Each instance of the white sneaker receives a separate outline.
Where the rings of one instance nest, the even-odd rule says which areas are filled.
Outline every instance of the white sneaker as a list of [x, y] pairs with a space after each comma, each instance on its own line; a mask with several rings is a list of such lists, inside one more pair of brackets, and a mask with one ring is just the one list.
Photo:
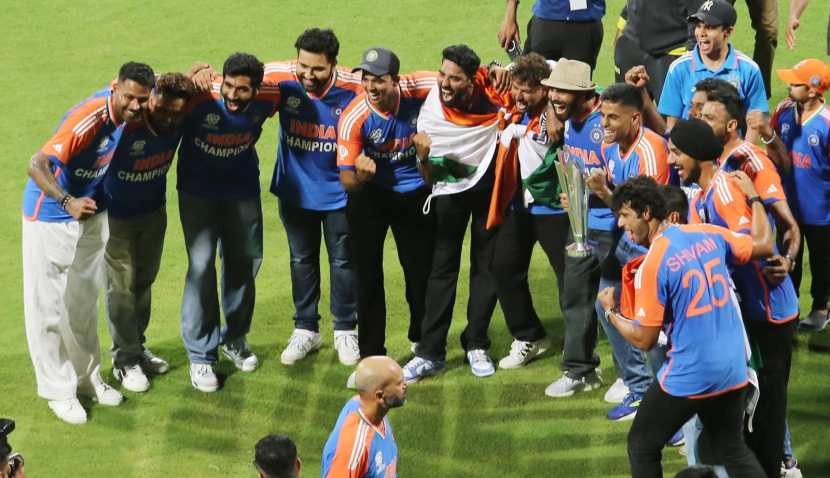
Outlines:
[[549, 339], [545, 338], [537, 341], [529, 342], [518, 340], [514, 340], [511, 345], [510, 353], [499, 361], [499, 368], [506, 369], [513, 369], [521, 367], [548, 350], [550, 343]]
[[806, 319], [801, 320], [799, 327], [803, 330], [818, 332], [823, 330], [827, 324], [830, 314], [827, 310], [822, 311], [818, 310], [812, 310]]
[[487, 377], [495, 374], [495, 367], [493, 362], [486, 350], [480, 349], [475, 349], [467, 351], [466, 356], [467, 361], [469, 364], [473, 375], [477, 377]]
[[339, 361], [344, 365], [351, 366], [356, 365], [360, 358], [360, 354], [357, 331], [353, 330], [347, 331], [334, 331], [334, 346], [338, 354]]
[[209, 393], [217, 391], [219, 386], [218, 379], [213, 370], [212, 364], [202, 364], [190, 363], [190, 374], [192, 386], [202, 392]]
[[626, 386], [621, 378], [617, 378], [616, 380], [608, 390], [604, 396], [604, 401], [609, 402], [607, 403], [617, 404], [622, 402], [626, 395], [628, 395], [629, 391], [628, 387]]
[[574, 379], [565, 374], [561, 377], [549, 385], [545, 390], [545, 394], [550, 397], [559, 398], [571, 396], [578, 391], [591, 391], [601, 386], [602, 382], [598, 370], [582, 378]]
[[233, 362], [236, 368], [244, 372], [253, 372], [258, 366], [258, 358], [250, 349], [246, 340], [243, 338], [237, 340], [234, 342], [225, 344], [222, 348], [223, 354]]
[[48, 406], [58, 418], [70, 424], [79, 425], [86, 423], [87, 419], [87, 415], [86, 412], [77, 398], [72, 398], [72, 399], [52, 401], [48, 401]]
[[154, 355], [150, 350], [145, 348], [142, 354], [140, 364], [145, 373], [156, 375], [164, 374], [168, 372], [169, 368], [168, 362]]
[[117, 406], [121, 404], [123, 400], [123, 395], [117, 390], [105, 383], [99, 374], [97, 373], [90, 377], [90, 383], [84, 387], [79, 387], [78, 393], [87, 396], [89, 396], [95, 401], [102, 405], [109, 406]]
[[130, 366], [124, 367], [113, 367], [112, 371], [115, 379], [119, 381], [126, 390], [139, 393], [145, 392], [150, 388], [150, 383], [139, 364]]
[[292, 334], [286, 347], [281, 354], [281, 363], [287, 365], [291, 365], [304, 358], [310, 353], [319, 349], [322, 345], [322, 341], [319, 333], [302, 329], [294, 329]]
[[346, 383], [346, 388], [348, 389], [355, 390], [357, 389], [356, 378], [356, 371], [353, 371], [349, 376]]

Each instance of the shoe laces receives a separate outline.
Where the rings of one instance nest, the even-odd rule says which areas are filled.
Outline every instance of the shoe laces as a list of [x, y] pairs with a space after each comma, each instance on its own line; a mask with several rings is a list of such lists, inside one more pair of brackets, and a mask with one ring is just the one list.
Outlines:
[[212, 372], [212, 368], [210, 365], [206, 364], [196, 364], [195, 371], [196, 375], [200, 376], [204, 376], [208, 375]]
[[127, 366], [122, 368], [122, 372], [124, 375], [128, 375], [134, 373], [139, 373], [143, 374], [143, 372], [139, 364], [133, 364], [135, 365]]
[[479, 364], [483, 362], [490, 362], [489, 356], [487, 355], [486, 351], [479, 349], [476, 349], [468, 351], [468, 356], [470, 364]]
[[637, 402], [641, 400], [640, 396], [634, 393], [628, 393], [624, 398], [622, 402], [622, 406], [630, 407]]
[[289, 339], [288, 348], [295, 348], [300, 350], [304, 353], [307, 353], [312, 348], [313, 340], [309, 335], [293, 333]]
[[430, 360], [420, 357], [416, 356], [407, 363], [404, 368], [411, 370], [417, 370], [421, 368], [426, 365], [430, 364], [431, 362]]
[[514, 340], [511, 345], [510, 356], [519, 356], [523, 358], [529, 353], [533, 346], [532, 342], [523, 341], [519, 340]]
[[356, 335], [352, 334], [345, 334], [336, 338], [336, 346], [342, 347], [346, 347], [350, 349], [355, 349], [359, 347], [358, 339]]

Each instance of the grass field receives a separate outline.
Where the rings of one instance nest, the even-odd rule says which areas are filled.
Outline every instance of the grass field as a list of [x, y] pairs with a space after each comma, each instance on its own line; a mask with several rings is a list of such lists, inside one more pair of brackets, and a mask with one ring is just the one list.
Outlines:
[[[23, 329], [20, 230], [20, 201], [29, 156], [45, 141], [66, 109], [107, 82], [127, 59], [149, 62], [158, 72], [185, 69], [196, 60], [220, 64], [232, 51], [250, 51], [265, 61], [294, 58], [294, 38], [307, 26], [332, 26], [341, 38], [341, 63], [353, 66], [364, 48], [381, 43], [399, 53], [403, 70], [438, 68], [442, 46], [463, 41], [474, 47], [485, 61], [506, 56], [497, 49], [496, 32], [503, 13], [503, 1], [353, 1], [189, 2], [3, 1], [3, 28], [0, 32], [3, 108], [0, 118], [0, 167], [8, 173], [0, 186], [0, 256], [3, 309], [0, 337], [0, 416], [14, 417], [18, 428], [11, 441], [26, 457], [30, 477], [95, 476], [170, 476], [189, 477], [254, 476], [251, 460], [254, 441], [270, 432], [286, 433], [296, 440], [305, 465], [303, 477], [319, 475], [321, 449], [340, 409], [351, 393], [343, 387], [350, 370], [338, 363], [332, 347], [324, 266], [323, 330], [327, 345], [315, 356], [290, 368], [280, 365], [278, 356], [293, 327], [287, 245], [272, 194], [262, 192], [265, 221], [265, 260], [258, 279], [258, 301], [250, 341], [263, 366], [253, 374], [237, 373], [226, 360], [217, 367], [226, 378], [223, 390], [205, 395], [190, 387], [186, 358], [179, 334], [179, 312], [186, 261], [173, 187], [169, 199], [170, 222], [161, 272], [156, 284], [148, 347], [171, 362], [172, 372], [154, 380], [149, 394], [126, 394], [128, 400], [116, 409], [93, 405], [87, 425], [75, 428], [58, 421], [37, 394]], [[628, 468], [624, 442], [629, 424], [606, 421], [603, 390], [557, 401], [543, 396], [544, 387], [558, 375], [558, 354], [550, 354], [519, 371], [501, 372], [486, 380], [475, 379], [466, 369], [458, 341], [467, 293], [465, 280], [459, 284], [459, 300], [450, 339], [447, 373], [410, 388], [407, 406], [391, 414], [400, 450], [399, 471], [409, 477], [626, 476]], [[830, 460], [825, 449], [829, 436], [830, 414], [824, 406], [830, 391], [826, 376], [829, 363], [827, 332], [822, 336], [800, 335], [794, 359], [789, 414], [797, 454], [806, 477], [830, 476]], [[390, 354], [407, 359], [406, 317], [400, 271], [391, 239], [386, 251]], [[531, 280], [536, 306], [558, 349], [563, 332], [552, 272], [540, 252], [532, 263]], [[826, 2], [816, 1], [804, 17], [797, 51], [778, 49], [777, 66], [785, 66], [807, 56], [823, 58]], [[613, 79], [611, 39], [622, 0], [609, 0], [605, 40], [596, 77], [602, 85]], [[259, 142], [264, 192], [267, 188], [275, 158], [276, 120], [271, 120]], [[494, 358], [507, 354], [510, 340], [499, 311], [491, 329]], [[751, 33], [745, 8], [741, 4], [735, 44], [751, 54]], [[107, 353], [109, 338], [102, 315], [99, 326], [106, 379], [113, 383]], [[603, 338], [599, 348], [606, 383], [615, 380], [608, 346]], [[664, 460], [667, 473], [680, 469], [684, 461], [676, 450], [668, 450]], [[522, 2], [520, 24], [527, 21], [532, 1]], [[786, 94], [783, 85], [776, 80], [774, 100]]]

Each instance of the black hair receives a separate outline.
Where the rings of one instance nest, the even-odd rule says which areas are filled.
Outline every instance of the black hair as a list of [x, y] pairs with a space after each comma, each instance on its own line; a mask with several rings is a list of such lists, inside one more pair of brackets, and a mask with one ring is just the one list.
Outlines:
[[474, 78], [481, 63], [479, 56], [468, 46], [464, 44], [447, 46], [442, 52], [442, 59], [451, 61], [460, 67], [470, 79]]
[[304, 31], [297, 39], [294, 45], [298, 53], [300, 49], [317, 54], [324, 54], [330, 63], [335, 63], [339, 52], [339, 42], [332, 29], [311, 28]]
[[120, 68], [118, 74], [118, 82], [122, 82], [126, 80], [131, 80], [151, 90], [155, 85], [155, 75], [153, 70], [148, 64], [137, 62], [126, 62]]
[[601, 97], [602, 101], [607, 101], [613, 103], [618, 103], [635, 109], [642, 112], [644, 108], [644, 104], [642, 96], [639, 90], [634, 86], [624, 83], [617, 83], [609, 86], [602, 92]]
[[254, 88], [258, 88], [262, 82], [264, 75], [264, 65], [256, 56], [246, 53], [237, 52], [229, 56], [226, 60], [223, 66], [223, 76], [246, 76], [250, 78], [251, 84]]
[[254, 462], [258, 468], [270, 478], [295, 478], [295, 465], [297, 458], [297, 451], [294, 442], [288, 437], [284, 435], [274, 435], [272, 434], [264, 437], [257, 442], [255, 446], [255, 453]]
[[746, 131], [745, 109], [743, 102], [740, 97], [737, 89], [731, 84], [721, 79], [718, 83], [711, 91], [707, 91], [707, 100], [713, 102], [721, 103], [724, 107], [730, 119], [736, 120], [740, 131]]
[[540, 85], [542, 80], [548, 79], [551, 71], [550, 67], [544, 57], [535, 52], [531, 52], [520, 56], [514, 60], [511, 76], [514, 80], [522, 81], [534, 87]]
[[660, 190], [660, 188], [653, 178], [645, 176], [638, 176], [628, 180], [614, 190], [612, 210], [617, 213], [623, 206], [628, 207], [635, 211], [639, 216], [648, 210], [653, 218], [662, 221], [667, 217], [667, 211], [666, 204]]
[[679, 214], [681, 224], [685, 224], [688, 220], [689, 210], [688, 198], [685, 193], [680, 187], [673, 185], [662, 185], [660, 188], [660, 192], [664, 202], [667, 216], [675, 211]]
[[180, 73], [167, 73], [160, 76], [157, 80], [154, 92], [158, 95], [168, 98], [172, 98], [188, 100], [195, 94], [196, 90], [193, 82], [184, 75]]
[[717, 478], [717, 474], [715, 472], [712, 468], [707, 466], [695, 465], [686, 468], [682, 470], [675, 475], [675, 478]]
[[724, 88], [728, 90], [733, 90], [736, 94], [738, 93], [737, 89], [730, 83], [724, 80], [717, 78], [713, 77], [709, 77], [698, 81], [695, 85], [695, 91], [702, 91], [708, 93], [716, 90], [720, 88]]

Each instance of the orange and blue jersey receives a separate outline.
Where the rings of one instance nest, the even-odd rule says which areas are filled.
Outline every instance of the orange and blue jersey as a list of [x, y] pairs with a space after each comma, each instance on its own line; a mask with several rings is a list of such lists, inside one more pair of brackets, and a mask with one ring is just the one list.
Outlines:
[[358, 96], [350, 103], [340, 118], [337, 144], [338, 148], [337, 164], [340, 170], [354, 170], [356, 158], [362, 154], [375, 161], [377, 170], [371, 181], [382, 187], [401, 193], [409, 192], [426, 185], [417, 169], [417, 162], [412, 137], [417, 131], [417, 122], [419, 111], [431, 88], [436, 85], [436, 73], [416, 73], [414, 74], [401, 76], [399, 101], [393, 112], [383, 112], [373, 105], [365, 93]]
[[[754, 260], [746, 264], [734, 267], [732, 271], [732, 277], [739, 297], [744, 319], [755, 321], [765, 321], [773, 323], [783, 323], [796, 319], [799, 311], [798, 301], [792, 281], [788, 275], [781, 284], [773, 285], [762, 272], [766, 264], [766, 260]], [[745, 195], [736, 184], [734, 179], [726, 175], [724, 171], [717, 171], [706, 191], [700, 191], [690, 205], [690, 223], [705, 223], [717, 225], [738, 233], [751, 234], [752, 212]]]
[[385, 417], [380, 425], [376, 426], [365, 417], [360, 409], [360, 400], [354, 396], [346, 404], [341, 411], [337, 421], [324, 447], [322, 457], [321, 478], [396, 478], [398, 452], [392, 428], [389, 419]]
[[786, 201], [785, 191], [783, 187], [777, 170], [766, 154], [764, 150], [753, 144], [743, 140], [740, 144], [728, 151], [724, 152], [718, 160], [719, 168], [724, 171], [729, 172], [740, 170], [745, 172], [752, 180], [755, 188], [758, 192], [765, 206], [769, 206], [779, 201]]
[[[564, 134], [564, 141], [562, 152], [566, 160], [578, 160], [588, 174], [592, 169], [600, 169], [607, 175], [607, 166], [602, 154], [602, 148], [604, 136], [601, 120], [600, 103], [597, 102], [596, 107], [584, 118], [578, 121], [572, 118], [568, 119], [565, 123]], [[614, 231], [616, 227], [616, 219], [612, 211], [594, 193], [590, 191], [589, 200], [588, 228], [601, 231]]]
[[166, 177], [172, 163], [182, 135], [178, 132], [163, 134], [155, 131], [146, 112], [143, 121], [126, 126], [114, 155], [110, 169], [106, 176], [103, 184], [109, 215], [120, 218], [128, 218], [150, 213], [166, 205]]
[[[111, 95], [93, 95], [75, 106], [65, 115], [54, 134], [41, 149], [41, 153], [49, 158], [51, 170], [58, 184], [69, 194], [75, 197], [91, 197], [99, 206], [98, 213], [106, 209], [101, 186], [123, 132], [124, 123], [118, 123], [113, 115]], [[37, 185], [33, 179], [29, 178], [24, 189], [23, 200], [23, 214], [25, 219], [33, 221], [62, 222], [75, 220], [60, 205], [59, 200], [46, 195]]]
[[736, 49], [730, 43], [728, 54], [718, 71], [711, 71], [704, 63], [700, 55], [698, 46], [676, 59], [669, 68], [658, 105], [658, 110], [662, 115], [686, 119], [689, 114], [696, 83], [707, 78], [715, 78], [724, 80], [735, 86], [743, 103], [748, 111], [759, 110], [765, 113], [769, 111], [765, 88], [759, 67], [751, 58]]
[[[639, 176], [653, 177], [658, 184], [668, 184], [670, 177], [670, 167], [668, 163], [668, 144], [665, 138], [650, 129], [644, 127], [640, 130], [634, 143], [629, 147], [628, 151], [622, 152], [618, 143], [605, 144], [602, 148], [602, 156], [607, 165], [607, 170], [610, 182], [616, 186], [620, 186], [631, 178]], [[645, 249], [631, 241], [627, 235], [623, 234], [615, 253], [622, 264], [644, 253]]]
[[667, 358], [656, 376], [663, 391], [674, 396], [692, 398], [705, 398], [743, 387], [748, 382], [747, 355], [744, 329], [740, 313], [731, 291], [728, 264], [745, 264], [751, 258], [752, 240], [750, 236], [740, 234], [712, 225], [684, 225], [669, 227], [654, 239], [646, 256], [635, 275], [634, 321], [644, 326], [661, 327], [669, 339]]
[[276, 87], [264, 84], [260, 86], [255, 97], [242, 112], [229, 112], [220, 93], [222, 81], [221, 77], [214, 81], [210, 92], [201, 94], [190, 100], [189, 112], [184, 124], [177, 171], [178, 190], [197, 196], [213, 199], [228, 199], [232, 200], [258, 198], [260, 194], [259, 173], [259, 161], [255, 145], [261, 134], [264, 121], [276, 113], [278, 105], [278, 95]]
[[801, 118], [795, 103], [788, 100], [780, 104], [771, 118], [771, 124], [785, 145], [792, 162], [792, 172], [786, 179], [784, 185], [793, 213], [800, 224], [821, 226], [830, 225], [830, 109], [825, 105], [808, 116]]
[[362, 91], [360, 76], [342, 68], [336, 69], [324, 91], [318, 96], [306, 91], [296, 74], [296, 62], [273, 62], [265, 65], [265, 83], [276, 86], [279, 100], [280, 131], [277, 158], [272, 178], [270, 191], [282, 200], [300, 208], [320, 211], [340, 209], [346, 206], [346, 194], [339, 180], [339, 170], [337, 166], [337, 126], [339, 118], [350, 102]]

